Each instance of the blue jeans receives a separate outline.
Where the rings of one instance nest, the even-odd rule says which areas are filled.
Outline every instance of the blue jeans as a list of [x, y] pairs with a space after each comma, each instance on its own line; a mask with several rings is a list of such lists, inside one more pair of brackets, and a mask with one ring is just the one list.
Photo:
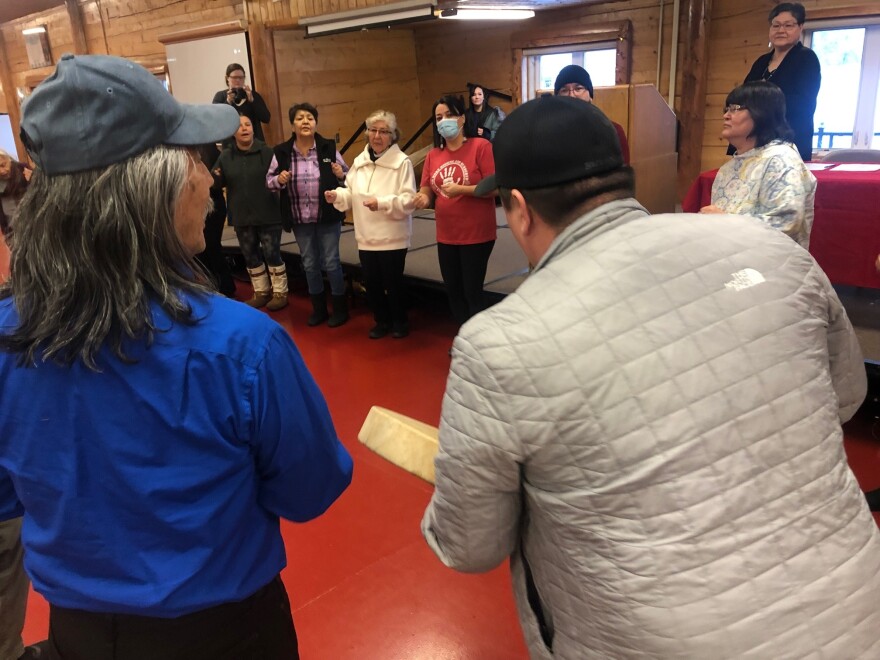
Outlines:
[[323, 292], [324, 286], [321, 271], [326, 272], [330, 284], [331, 294], [340, 296], [345, 294], [345, 284], [339, 256], [339, 243], [341, 232], [341, 223], [305, 223], [293, 225], [293, 232], [299, 247], [303, 268], [305, 272], [309, 294], [319, 294]]

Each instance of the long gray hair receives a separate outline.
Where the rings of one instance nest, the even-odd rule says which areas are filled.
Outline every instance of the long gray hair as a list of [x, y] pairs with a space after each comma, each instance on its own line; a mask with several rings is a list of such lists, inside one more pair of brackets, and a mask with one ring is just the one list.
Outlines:
[[80, 358], [89, 369], [99, 370], [95, 359], [105, 343], [119, 359], [128, 361], [123, 345], [129, 339], [151, 342], [155, 328], [150, 308], [152, 300], [177, 322], [194, 323], [192, 308], [181, 294], [209, 292], [205, 275], [187, 253], [176, 233], [174, 221], [177, 202], [188, 178], [191, 157], [185, 149], [159, 146], [131, 159], [100, 169], [49, 177], [36, 170], [20, 206], [10, 244], [11, 256], [10, 279], [0, 287], [0, 299], [13, 297], [20, 324], [11, 332], [0, 334], [0, 350], [20, 354], [20, 365], [34, 365], [39, 359], [68, 366]]

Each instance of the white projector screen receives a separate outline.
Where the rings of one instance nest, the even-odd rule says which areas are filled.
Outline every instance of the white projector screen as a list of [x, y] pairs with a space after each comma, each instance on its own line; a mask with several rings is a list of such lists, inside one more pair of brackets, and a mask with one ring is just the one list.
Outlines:
[[215, 93], [225, 88], [225, 72], [228, 65], [234, 62], [242, 65], [246, 74], [246, 84], [253, 88], [253, 83], [245, 32], [231, 34], [166, 45], [167, 60], [172, 93], [179, 101], [187, 103], [210, 103]]

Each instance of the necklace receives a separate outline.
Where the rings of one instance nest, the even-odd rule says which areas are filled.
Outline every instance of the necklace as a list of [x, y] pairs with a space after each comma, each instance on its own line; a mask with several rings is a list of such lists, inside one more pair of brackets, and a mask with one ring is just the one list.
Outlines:
[[778, 67], [772, 71], [769, 70], [769, 64], [765, 69], [761, 77], [765, 81], [770, 81], [778, 69]]

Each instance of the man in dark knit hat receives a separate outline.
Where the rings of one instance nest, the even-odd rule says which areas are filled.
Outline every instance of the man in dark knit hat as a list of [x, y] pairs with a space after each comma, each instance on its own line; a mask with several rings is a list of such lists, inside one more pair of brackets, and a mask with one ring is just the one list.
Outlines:
[[[592, 103], [594, 90], [590, 75], [583, 67], [571, 64], [563, 68], [557, 76], [554, 86], [554, 94], [558, 96], [568, 96]], [[624, 164], [630, 164], [630, 156], [628, 142], [624, 129], [620, 124], [612, 121], [619, 140]]]
[[841, 423], [852, 416], [866, 394], [866, 374], [856, 337], [833, 287], [809, 253], [786, 236], [746, 216], [650, 215], [633, 197], [633, 171], [624, 165], [614, 127], [595, 105], [555, 96], [533, 100], [514, 110], [497, 131], [493, 146], [497, 170], [483, 190], [498, 188], [512, 234], [536, 268], [511, 296], [467, 321], [457, 337], [442, 410], [434, 493], [421, 525], [428, 544], [445, 565], [464, 572], [489, 571], [508, 558], [521, 623], [532, 659], [633, 658], [880, 658], [880, 534], [843, 452]]

